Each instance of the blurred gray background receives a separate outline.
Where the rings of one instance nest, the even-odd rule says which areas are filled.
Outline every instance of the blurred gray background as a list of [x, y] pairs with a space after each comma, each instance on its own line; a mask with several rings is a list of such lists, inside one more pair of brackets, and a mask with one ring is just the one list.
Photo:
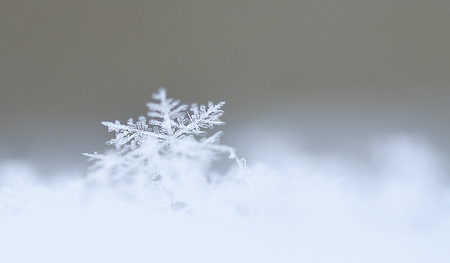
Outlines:
[[166, 87], [170, 96], [188, 103], [201, 103], [226, 101], [224, 120], [227, 124], [223, 141], [238, 148], [240, 155], [246, 155], [252, 145], [245, 139], [270, 130], [277, 130], [259, 137], [268, 140], [287, 136], [305, 150], [313, 152], [330, 151], [343, 151], [357, 155], [373, 136], [401, 132], [424, 136], [443, 153], [450, 153], [449, 129], [450, 125], [450, 0], [374, 1], [357, 0], [265, 1], [66, 1], [12, 1], [2, 0], [0, 6], [0, 159], [27, 158], [52, 169], [70, 169], [87, 165], [83, 152], [103, 151], [108, 147], [103, 143], [113, 136], [100, 122], [135, 118], [146, 113], [145, 104], [160, 86]]

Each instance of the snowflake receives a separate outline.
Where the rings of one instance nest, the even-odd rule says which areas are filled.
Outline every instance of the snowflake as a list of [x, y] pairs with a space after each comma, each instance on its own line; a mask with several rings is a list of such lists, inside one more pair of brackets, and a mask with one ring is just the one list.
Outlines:
[[224, 112], [221, 108], [226, 103], [222, 102], [215, 104], [209, 102], [207, 106], [194, 104], [189, 106], [171, 98], [167, 98], [166, 90], [162, 88], [151, 97], [157, 101], [147, 103], [149, 120], [143, 116], [139, 117], [137, 121], [129, 119], [125, 125], [118, 121], [101, 123], [108, 127], [108, 132], [115, 132], [116, 136], [106, 143], [115, 146], [115, 151], [111, 151], [105, 154], [83, 154], [97, 161], [92, 168], [92, 175], [98, 181], [107, 182], [124, 180], [137, 182], [149, 189], [159, 189], [164, 199], [173, 207], [180, 206], [180, 197], [186, 192], [186, 188], [192, 189], [192, 184], [202, 185], [212, 182], [212, 175], [210, 171], [211, 164], [220, 154], [228, 154], [230, 159], [235, 159], [240, 168], [245, 168], [245, 159], [238, 159], [233, 148], [219, 143], [220, 137], [224, 134], [220, 131], [209, 137], [205, 137], [206, 133], [205, 129], [224, 124], [220, 119]]

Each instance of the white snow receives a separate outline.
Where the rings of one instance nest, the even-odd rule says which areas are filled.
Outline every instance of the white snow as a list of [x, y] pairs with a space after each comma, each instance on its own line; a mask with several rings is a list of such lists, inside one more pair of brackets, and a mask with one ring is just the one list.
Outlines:
[[[249, 162], [247, 173], [248, 179], [245, 184], [229, 182], [212, 187], [196, 196], [188, 211], [174, 212], [160, 207], [144, 192], [133, 196], [133, 191], [126, 196], [117, 193], [118, 188], [91, 186], [80, 177], [60, 175], [61, 179], [50, 182], [42, 181], [32, 165], [24, 161], [3, 160], [0, 165], [0, 262], [97, 262], [274, 262], [450, 262], [450, 196], [441, 156], [423, 139], [405, 136], [395, 136], [377, 141], [373, 148], [370, 162], [351, 160], [337, 154], [315, 156], [302, 153], [285, 143], [282, 152], [271, 153], [274, 163]], [[254, 149], [264, 149], [264, 143]]]

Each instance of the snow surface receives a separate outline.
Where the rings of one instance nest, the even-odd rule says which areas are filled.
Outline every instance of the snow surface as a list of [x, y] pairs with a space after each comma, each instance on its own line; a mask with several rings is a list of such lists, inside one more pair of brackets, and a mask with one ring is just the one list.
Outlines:
[[[116, 188], [89, 185], [82, 176], [77, 177], [61, 174], [59, 180], [43, 181], [31, 164], [25, 161], [7, 160], [0, 161], [0, 262], [109, 262], [345, 262], [450, 262], [450, 196], [442, 157], [422, 139], [405, 136], [396, 136], [376, 142], [371, 150], [371, 156], [368, 162], [349, 159], [336, 154], [314, 155], [298, 152], [287, 143], [277, 142], [282, 152], [273, 152], [273, 148], [266, 148], [273, 162], [259, 163], [250, 161], [246, 172], [248, 177], [246, 184], [224, 183], [200, 193], [188, 210], [174, 211], [162, 208], [143, 193], [123, 195]], [[265, 144], [260, 141], [255, 150], [260, 151], [274, 142]]]

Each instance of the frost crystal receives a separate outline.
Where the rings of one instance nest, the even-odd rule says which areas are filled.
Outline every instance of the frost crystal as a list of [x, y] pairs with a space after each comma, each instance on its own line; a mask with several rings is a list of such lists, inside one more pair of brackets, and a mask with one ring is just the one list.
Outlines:
[[105, 154], [83, 154], [96, 160], [91, 176], [97, 181], [103, 181], [103, 183], [113, 183], [122, 181], [141, 186], [148, 190], [159, 193], [159, 199], [166, 203], [167, 208], [175, 209], [186, 206], [186, 200], [191, 199], [200, 188], [217, 180], [210, 171], [211, 164], [221, 154], [229, 154], [229, 158], [234, 159], [242, 169], [246, 163], [244, 159], [238, 160], [232, 147], [219, 144], [219, 140], [222, 134], [221, 130], [210, 137], [204, 137], [206, 133], [204, 129], [224, 124], [220, 119], [224, 112], [221, 108], [226, 103], [222, 102], [215, 105], [209, 101], [208, 106], [193, 104], [189, 106], [171, 98], [167, 98], [166, 90], [162, 88], [152, 96], [157, 102], [147, 102], [149, 120], [141, 115], [135, 123], [132, 118], [125, 124], [118, 122], [101, 122], [108, 127], [109, 132], [115, 132], [117, 136], [106, 143], [115, 146], [115, 150]]

